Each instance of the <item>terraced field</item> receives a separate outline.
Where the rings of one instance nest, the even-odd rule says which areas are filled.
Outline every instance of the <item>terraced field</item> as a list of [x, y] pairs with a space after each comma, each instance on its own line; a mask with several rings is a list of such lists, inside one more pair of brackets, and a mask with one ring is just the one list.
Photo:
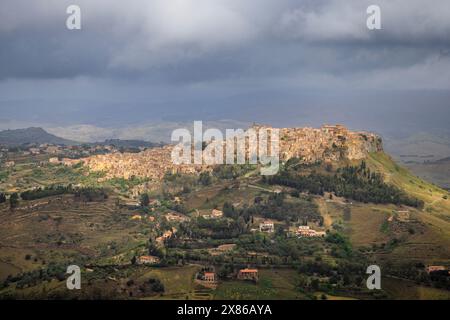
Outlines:
[[[75, 262], [85, 266], [84, 297], [97, 298], [193, 299], [322, 299], [325, 292], [328, 299], [372, 298], [364, 293], [332, 289], [305, 289], [304, 276], [294, 269], [311, 262], [324, 263], [330, 268], [337, 268], [340, 264], [354, 262], [342, 252], [332, 252], [336, 247], [325, 239], [298, 239], [287, 233], [277, 234], [287, 226], [292, 232], [301, 221], [290, 222], [279, 219], [273, 222], [278, 231], [271, 235], [248, 232], [229, 239], [211, 239], [211, 233], [199, 239], [183, 236], [188, 242], [162, 248], [164, 256], [171, 249], [170, 263], [157, 267], [131, 264], [133, 257], [148, 254], [150, 241], [173, 227], [164, 217], [167, 212], [175, 210], [169, 196], [160, 202], [166, 203], [156, 208], [129, 209], [119, 204], [125, 203], [123, 195], [112, 190], [105, 201], [88, 202], [77, 199], [72, 195], [54, 196], [32, 201], [21, 200], [17, 208], [10, 210], [7, 204], [0, 204], [0, 281], [25, 272], [49, 268], [51, 264], [66, 266]], [[421, 263], [425, 264], [448, 265], [450, 258], [450, 202], [445, 198], [447, 192], [414, 176], [394, 163], [386, 154], [373, 154], [368, 161], [370, 168], [382, 173], [388, 182], [425, 201], [425, 208], [417, 209], [402, 206], [360, 203], [329, 195], [309, 195], [308, 199], [316, 203], [326, 230], [340, 233], [351, 251], [363, 253], [368, 260], [382, 264]], [[208, 213], [213, 208], [222, 207], [225, 202], [231, 202], [241, 209], [255, 204], [255, 197], [269, 198], [279, 186], [265, 185], [249, 174], [234, 180], [224, 180], [208, 186], [194, 186], [192, 190], [180, 194], [183, 214], [194, 220], [195, 212]], [[236, 265], [259, 264], [260, 278], [257, 283], [234, 280], [221, 280], [215, 290], [203, 288], [194, 282], [194, 275], [207, 264], [219, 264], [229, 258]], [[446, 291], [390, 277], [385, 280], [386, 294], [400, 298], [416, 299], [429, 297], [446, 300]], [[27, 284], [19, 290], [21, 296], [45, 297], [50, 294], [65, 297], [65, 282], [54, 279], [34, 284], [26, 275]], [[42, 174], [24, 166], [22, 174], [14, 172], [13, 179], [28, 179], [26, 183], [45, 185], [51, 182], [46, 178], [62, 168], [46, 168]], [[159, 279], [166, 289], [163, 293], [145, 295], [139, 292], [139, 285], [149, 279]], [[231, 253], [208, 257], [208, 250], [224, 243], [236, 243], [236, 249]], [[276, 245], [278, 241], [290, 246], [295, 243], [296, 257], [292, 258], [289, 250], [281, 254], [269, 250], [271, 245]], [[248, 230], [257, 228], [264, 217], [256, 211], [248, 224]], [[302, 205], [300, 198], [293, 196], [287, 187], [285, 203]], [[72, 172], [62, 172], [51, 181], [67, 181]], [[320, 277], [310, 272], [308, 278], [327, 282], [329, 275]], [[13, 293], [18, 284], [15, 282], [1, 293]], [[92, 176], [78, 177], [76, 181], [97, 181]], [[266, 260], [273, 260], [278, 268], [268, 268]], [[400, 290], [408, 290], [407, 295]]]

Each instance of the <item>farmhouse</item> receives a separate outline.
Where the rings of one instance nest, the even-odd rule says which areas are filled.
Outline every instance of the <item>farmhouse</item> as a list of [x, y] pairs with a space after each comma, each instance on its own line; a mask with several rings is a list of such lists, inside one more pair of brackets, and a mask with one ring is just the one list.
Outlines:
[[4, 166], [8, 168], [13, 167], [15, 166], [15, 162], [13, 161], [7, 161], [3, 164], [6, 165]]
[[327, 234], [323, 231], [317, 231], [312, 229], [311, 230], [309, 226], [299, 226], [297, 231], [296, 233], [298, 237], [323, 237]]
[[213, 209], [211, 213], [211, 218], [221, 218], [223, 216], [223, 212], [221, 210]]
[[259, 226], [260, 232], [270, 233], [273, 233], [274, 231], [274, 223], [269, 221], [265, 221], [262, 223], [260, 223], [260, 228]]
[[188, 220], [189, 220], [189, 218], [183, 215], [174, 212], [170, 212], [166, 214], [165, 217], [168, 221], [181, 222]]
[[172, 237], [172, 235], [176, 233], [176, 228], [172, 228], [172, 230], [168, 230], [163, 233], [162, 236], [158, 237], [155, 239], [157, 243], [159, 246], [163, 246], [164, 245], [164, 241]]
[[34, 155], [40, 154], [40, 149], [38, 148], [31, 148], [30, 147], [29, 152]]
[[60, 162], [58, 158], [56, 157], [52, 157], [49, 159], [49, 163], [52, 164], [59, 164]]
[[160, 259], [158, 257], [154, 256], [140, 256], [137, 261], [138, 264], [154, 264], [159, 263]]
[[209, 282], [215, 282], [215, 273], [213, 272], [205, 272], [204, 275], [204, 281]]
[[222, 217], [223, 216], [223, 212], [221, 210], [213, 209], [211, 212], [211, 214], [205, 214], [201, 216], [205, 219], [217, 219]]
[[427, 273], [429, 274], [433, 272], [444, 271], [448, 270], [447, 269], [445, 266], [439, 265], [431, 265], [426, 268]]
[[258, 270], [256, 269], [251, 269], [247, 268], [245, 269], [241, 269], [238, 274], [237, 277], [239, 280], [247, 280], [258, 281]]
[[60, 150], [61, 149], [57, 146], [49, 146], [43, 151], [46, 153], [51, 154], [55, 154], [59, 152]]

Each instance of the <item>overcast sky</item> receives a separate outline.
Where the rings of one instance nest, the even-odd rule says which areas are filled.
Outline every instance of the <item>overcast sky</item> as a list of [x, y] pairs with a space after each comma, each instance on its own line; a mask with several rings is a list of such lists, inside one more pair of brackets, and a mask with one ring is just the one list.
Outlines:
[[[193, 118], [200, 120], [232, 118], [238, 120], [272, 122], [277, 125], [313, 124], [335, 120], [354, 126], [372, 126], [375, 131], [397, 126], [397, 121], [404, 126], [411, 122], [446, 128], [444, 119], [450, 116], [449, 96], [450, 80], [450, 0], [304, 0], [94, 0], [0, 0], [0, 124], [2, 128], [28, 123], [63, 126], [86, 124], [101, 127], [162, 119], [189, 120]], [[366, 9], [371, 3], [381, 6], [382, 30], [369, 31], [366, 26]], [[82, 30], [67, 30], [65, 24], [67, 16], [66, 9], [70, 4], [80, 5], [82, 17]]]

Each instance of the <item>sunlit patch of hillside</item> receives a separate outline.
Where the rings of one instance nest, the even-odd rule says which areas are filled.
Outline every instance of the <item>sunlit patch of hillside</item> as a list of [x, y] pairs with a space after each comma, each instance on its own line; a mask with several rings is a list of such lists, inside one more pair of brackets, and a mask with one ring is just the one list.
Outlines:
[[407, 169], [395, 163], [391, 157], [384, 153], [373, 153], [369, 155], [368, 162], [370, 167], [383, 174], [386, 182], [393, 184], [400, 188], [412, 196], [419, 198], [425, 202], [425, 206], [424, 211], [443, 214], [450, 215], [450, 206], [449, 193], [446, 191], [431, 183], [425, 181], [415, 176]]
[[387, 183], [392, 183], [409, 194], [426, 202], [423, 210], [415, 212], [414, 216], [425, 224], [428, 228], [428, 232], [420, 236], [416, 235], [417, 240], [412, 242], [433, 243], [438, 246], [444, 248], [450, 246], [450, 202], [448, 192], [415, 176], [406, 169], [397, 164], [387, 155], [383, 153], [376, 153], [369, 156], [368, 161], [368, 165], [373, 169], [383, 174]]

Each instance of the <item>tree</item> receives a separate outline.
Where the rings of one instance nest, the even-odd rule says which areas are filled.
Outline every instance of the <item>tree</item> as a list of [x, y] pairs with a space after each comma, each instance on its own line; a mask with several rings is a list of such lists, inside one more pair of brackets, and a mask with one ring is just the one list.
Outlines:
[[220, 279], [225, 279], [231, 276], [232, 275], [234, 270], [233, 265], [229, 264], [224, 264], [226, 265], [222, 265], [218, 271], [217, 274]]
[[231, 218], [236, 219], [238, 214], [234, 207], [231, 203], [227, 202], [225, 202], [223, 206], [223, 213], [225, 217], [227, 217]]
[[319, 289], [319, 284], [320, 286], [319, 280], [315, 278], [315, 279], [312, 280], [310, 285], [312, 289], [316, 291], [317, 290]]
[[202, 172], [199, 177], [199, 181], [202, 185], [206, 186], [211, 184], [212, 181], [211, 176], [209, 172]]
[[17, 193], [13, 193], [13, 195], [12, 193], [9, 199], [10, 204], [10, 208], [12, 209], [16, 207], [17, 207], [19, 201], [18, 198], [19, 198]]
[[156, 257], [163, 258], [164, 256], [164, 252], [151, 240], [150, 239], [148, 246], [148, 254], [154, 256], [158, 256]]
[[163, 293], [165, 290], [163, 283], [158, 279], [155, 278], [151, 278], [146, 281], [140, 285], [139, 289], [140, 289], [142, 293], [146, 294]]
[[147, 193], [145, 193], [140, 196], [140, 203], [142, 207], [147, 207], [149, 205], [150, 201], [149, 197]]

